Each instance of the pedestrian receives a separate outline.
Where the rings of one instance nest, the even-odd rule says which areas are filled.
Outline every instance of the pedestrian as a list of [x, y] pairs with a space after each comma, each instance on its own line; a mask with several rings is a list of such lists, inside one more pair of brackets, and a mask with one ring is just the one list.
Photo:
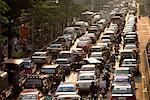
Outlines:
[[49, 92], [47, 96], [46, 95], [45, 100], [52, 100], [52, 94]]

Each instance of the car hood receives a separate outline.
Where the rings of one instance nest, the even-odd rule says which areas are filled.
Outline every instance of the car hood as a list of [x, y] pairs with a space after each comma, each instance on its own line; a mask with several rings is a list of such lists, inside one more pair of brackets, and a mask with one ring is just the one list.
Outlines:
[[71, 95], [78, 94], [76, 92], [56, 92], [55, 95]]

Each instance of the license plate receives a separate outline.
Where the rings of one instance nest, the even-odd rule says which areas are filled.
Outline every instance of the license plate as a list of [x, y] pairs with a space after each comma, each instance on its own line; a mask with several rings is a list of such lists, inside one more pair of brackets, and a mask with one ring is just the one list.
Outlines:
[[118, 97], [118, 100], [126, 100], [126, 97]]

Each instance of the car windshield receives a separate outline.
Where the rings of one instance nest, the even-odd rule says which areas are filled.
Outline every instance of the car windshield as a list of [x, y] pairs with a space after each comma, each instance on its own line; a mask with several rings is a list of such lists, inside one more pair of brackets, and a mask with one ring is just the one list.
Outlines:
[[21, 95], [19, 96], [19, 100], [37, 100], [37, 98], [38, 100], [37, 95], [29, 94], [24, 94], [26, 95]]
[[75, 88], [73, 87], [58, 87], [57, 91], [55, 92], [75, 92]]
[[113, 73], [118, 74], [129, 74], [129, 70], [117, 70]]
[[80, 75], [79, 80], [94, 80], [94, 76], [81, 76]]
[[124, 49], [132, 49], [136, 48], [136, 45], [126, 45]]
[[81, 71], [95, 71], [95, 67], [83, 67], [82, 66]]
[[24, 68], [30, 68], [31, 67], [29, 62], [23, 62]]
[[61, 48], [61, 45], [50, 45], [50, 48]]
[[58, 58], [70, 58], [71, 56], [71, 54], [69, 53], [61, 53], [63, 54], [58, 54]]
[[114, 88], [112, 91], [112, 94], [132, 94], [132, 90], [129, 88], [122, 89], [118, 88]]
[[80, 41], [84, 41], [89, 40], [91, 39], [88, 37], [83, 37], [79, 38]]
[[58, 42], [65, 42], [67, 41], [63, 38], [59, 38], [55, 41]]
[[42, 79], [38, 78], [27, 78], [25, 84], [29, 84], [32, 85], [30, 84], [34, 85], [32, 84], [42, 85]]
[[132, 60], [128, 61], [123, 61], [123, 64], [137, 64], [137, 62], [135, 61], [130, 61]]
[[91, 48], [90, 51], [93, 52], [100, 52], [102, 50], [99, 48]]
[[125, 39], [125, 43], [135, 43], [135, 39]]
[[69, 64], [69, 62], [67, 61], [56, 61], [57, 64]]
[[56, 70], [55, 68], [42, 68], [40, 72], [43, 73], [54, 74]]
[[33, 54], [33, 56], [46, 56], [46, 54]]
[[102, 57], [102, 54], [91, 54], [91, 57]]
[[117, 78], [113, 80], [115, 81], [113, 82], [130, 82], [129, 78]]

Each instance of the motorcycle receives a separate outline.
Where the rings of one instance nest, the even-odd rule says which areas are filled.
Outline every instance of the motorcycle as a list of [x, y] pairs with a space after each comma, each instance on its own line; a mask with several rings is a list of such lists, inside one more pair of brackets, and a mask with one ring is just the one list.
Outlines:
[[89, 99], [90, 100], [98, 100], [98, 95], [95, 93], [89, 93], [88, 97]]
[[102, 97], [103, 99], [107, 93], [105, 89], [101, 89], [100, 93]]

